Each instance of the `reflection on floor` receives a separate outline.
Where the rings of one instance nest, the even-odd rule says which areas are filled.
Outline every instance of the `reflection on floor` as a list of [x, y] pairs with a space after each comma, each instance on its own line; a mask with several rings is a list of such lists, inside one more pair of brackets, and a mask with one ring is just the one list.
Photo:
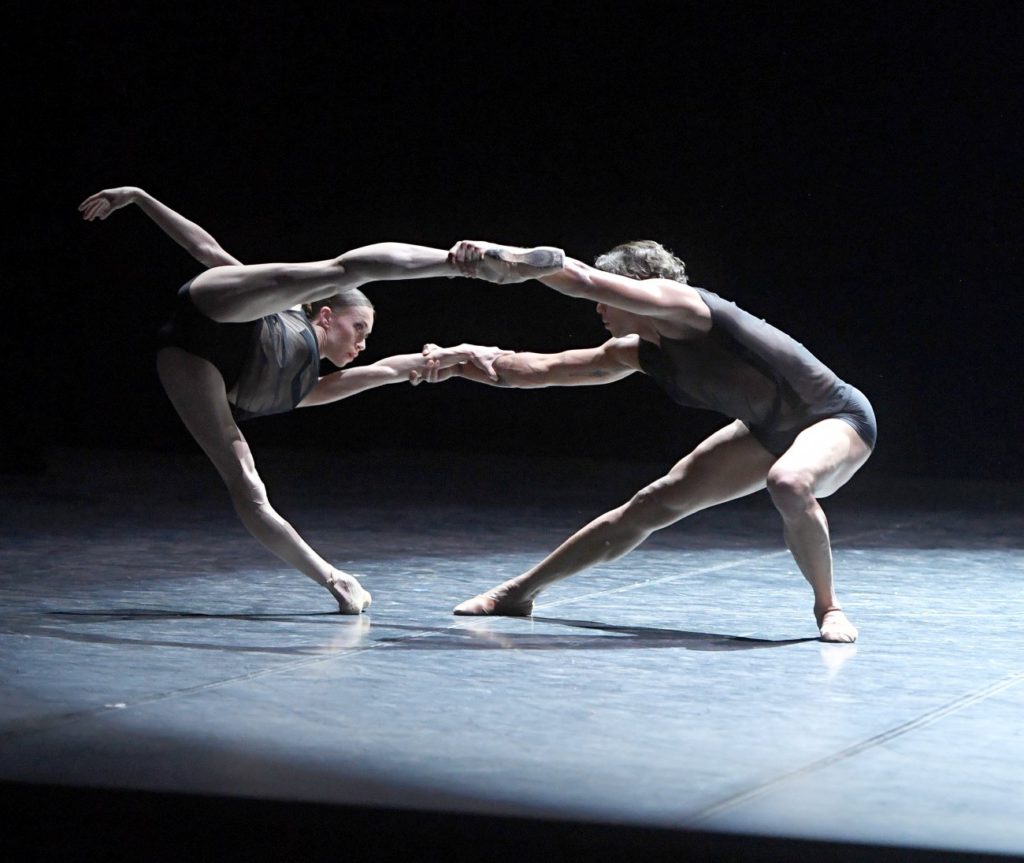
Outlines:
[[0, 496], [0, 675], [0, 781], [41, 810], [79, 806], [79, 826], [102, 823], [103, 799], [123, 813], [168, 794], [208, 813], [243, 800], [299, 818], [299, 811], [346, 813], [382, 828], [382, 812], [432, 814], [432, 842], [474, 829], [473, 843], [498, 830], [550, 844], [555, 824], [566, 826], [558, 841], [608, 850], [642, 835], [697, 856], [705, 851], [755, 859], [776, 841], [829, 843], [831, 855], [857, 848], [960, 852], [1024, 855], [1024, 663], [1018, 611], [1024, 567], [1024, 491], [1018, 486], [860, 477], [826, 504], [832, 524], [840, 596], [862, 635], [856, 646], [817, 642], [808, 590], [783, 546], [776, 516], [764, 494], [698, 515], [657, 535], [632, 555], [553, 587], [529, 619], [455, 618], [454, 604], [529, 566], [577, 527], [656, 475], [651, 465], [380, 453], [347, 458], [274, 451], [260, 457], [273, 502], [325, 557], [359, 575], [375, 597], [371, 612], [357, 619], [333, 614], [328, 594], [268, 556], [239, 527], [213, 472], [198, 456], [59, 452], [45, 477], [11, 479]]

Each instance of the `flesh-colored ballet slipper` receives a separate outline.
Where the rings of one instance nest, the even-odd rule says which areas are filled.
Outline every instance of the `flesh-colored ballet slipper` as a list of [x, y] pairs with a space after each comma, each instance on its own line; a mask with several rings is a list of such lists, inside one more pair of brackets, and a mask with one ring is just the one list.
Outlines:
[[484, 593], [463, 602], [453, 609], [453, 614], [460, 616], [531, 616], [533, 607], [532, 599], [515, 603], [500, 599], [490, 593]]
[[520, 248], [500, 246], [490, 246], [483, 251], [483, 258], [476, 264], [475, 275], [481, 279], [500, 284], [516, 283], [552, 274], [563, 268], [565, 257], [563, 250], [553, 247]]

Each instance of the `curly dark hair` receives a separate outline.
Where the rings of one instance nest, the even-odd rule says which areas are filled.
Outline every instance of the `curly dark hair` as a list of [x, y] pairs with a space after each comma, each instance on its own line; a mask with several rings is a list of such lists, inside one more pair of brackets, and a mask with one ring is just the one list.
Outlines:
[[685, 284], [688, 283], [684, 262], [659, 243], [649, 240], [638, 240], [619, 245], [595, 259], [595, 268], [608, 272], [638, 279], [664, 278]]

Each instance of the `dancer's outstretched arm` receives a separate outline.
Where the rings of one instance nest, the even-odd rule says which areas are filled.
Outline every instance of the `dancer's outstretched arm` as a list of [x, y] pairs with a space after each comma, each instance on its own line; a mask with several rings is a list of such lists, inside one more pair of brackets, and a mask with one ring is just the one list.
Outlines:
[[86, 221], [105, 220], [112, 212], [134, 203], [170, 237], [187, 251], [194, 258], [208, 268], [225, 265], [242, 263], [224, 250], [221, 246], [205, 229], [176, 212], [138, 187], [125, 186], [103, 190], [92, 195], [80, 204], [78, 208]]
[[[498, 377], [494, 364], [498, 358], [512, 353], [498, 348], [472, 345], [463, 345], [442, 349], [432, 344], [426, 346], [421, 353], [391, 356], [366, 366], [343, 369], [324, 376], [297, 407], [305, 407], [330, 403], [379, 386], [410, 381], [413, 385], [432, 379], [452, 368], [464, 364], [475, 371], [483, 381], [496, 382]], [[427, 349], [436, 349], [440, 354], [431, 357]]]
[[[490, 377], [477, 365], [461, 361], [454, 364], [449, 363], [451, 349], [428, 344], [424, 349], [424, 355], [436, 365], [429, 369], [426, 378], [430, 383], [458, 376], [481, 383], [514, 388], [529, 388], [607, 384], [621, 379], [641, 369], [638, 354], [639, 336], [631, 335], [612, 339], [595, 348], [570, 350], [552, 354], [525, 352], [505, 353], [492, 360], [496, 377]], [[463, 350], [473, 346], [459, 346]]]
[[[535, 276], [543, 284], [571, 297], [588, 299], [634, 313], [656, 318], [663, 318], [704, 330], [711, 317], [705, 303], [691, 286], [667, 279], [639, 280], [599, 270], [578, 260], [565, 257], [561, 269], [553, 273]], [[463, 273], [499, 283], [507, 281], [503, 268], [492, 262], [516, 256], [505, 251], [508, 247], [480, 241], [462, 241], [450, 250], [449, 257]]]

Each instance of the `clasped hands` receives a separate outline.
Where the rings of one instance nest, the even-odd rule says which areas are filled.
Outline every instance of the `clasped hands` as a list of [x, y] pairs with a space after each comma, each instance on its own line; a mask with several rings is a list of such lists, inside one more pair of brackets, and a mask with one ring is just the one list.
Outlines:
[[499, 377], [493, 365], [499, 357], [512, 354], [513, 351], [464, 343], [456, 346], [444, 348], [432, 343], [423, 346], [422, 354], [425, 359], [424, 367], [420, 370], [410, 370], [409, 379], [413, 386], [423, 382], [433, 383], [445, 380], [453, 374], [457, 367], [470, 362], [484, 372], [491, 380], [498, 381]]

